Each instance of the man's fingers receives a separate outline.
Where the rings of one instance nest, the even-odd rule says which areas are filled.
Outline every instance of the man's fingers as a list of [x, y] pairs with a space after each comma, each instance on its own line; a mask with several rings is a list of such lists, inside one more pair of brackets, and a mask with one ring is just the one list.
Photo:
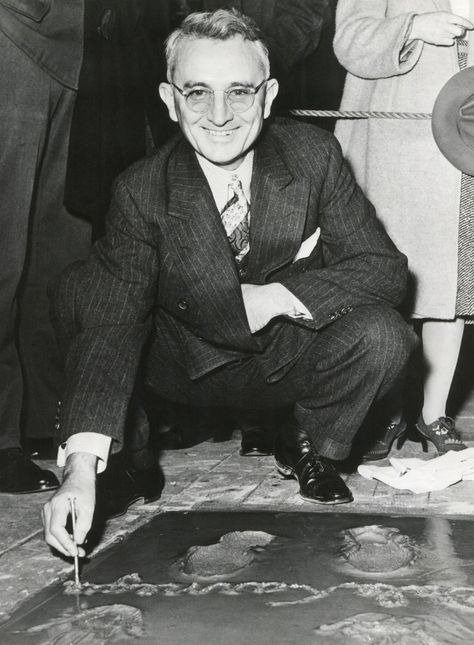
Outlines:
[[52, 547], [56, 549], [64, 555], [69, 557], [73, 557], [77, 554], [77, 550], [71, 537], [65, 528], [68, 513], [68, 509], [63, 509], [59, 504], [53, 504], [54, 500], [45, 505], [43, 512], [43, 522], [46, 542]]
[[462, 26], [453, 23], [448, 25], [447, 24], [446, 30], [452, 38], [461, 38], [465, 36], [466, 30], [466, 28]]
[[474, 24], [469, 20], [461, 16], [454, 14], [452, 14], [450, 18], [450, 22], [453, 24], [459, 25], [461, 27], [465, 30], [470, 30], [474, 29]]
[[90, 529], [92, 524], [93, 515], [94, 509], [93, 504], [91, 507], [87, 507], [81, 506], [77, 509], [76, 528], [76, 538], [77, 544], [83, 544]]

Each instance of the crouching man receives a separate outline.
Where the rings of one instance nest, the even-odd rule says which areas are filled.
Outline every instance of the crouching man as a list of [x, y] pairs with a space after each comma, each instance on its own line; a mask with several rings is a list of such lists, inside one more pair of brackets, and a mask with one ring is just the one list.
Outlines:
[[[68, 339], [67, 379], [61, 413], [60, 459], [65, 459], [64, 482], [44, 508], [46, 542], [67, 556], [77, 552], [66, 528], [70, 497], [76, 497], [78, 544], [82, 543], [90, 529], [95, 505], [96, 480], [100, 480], [110, 452], [115, 453], [123, 448], [125, 422], [140, 365], [140, 379], [150, 394], [193, 405], [263, 408], [291, 404], [294, 413], [275, 443], [276, 468], [298, 480], [302, 498], [322, 505], [352, 502], [352, 495], [334, 465], [348, 456], [352, 442], [373, 400], [387, 392], [403, 368], [415, 343], [414, 334], [395, 310], [405, 293], [406, 261], [390, 241], [341, 157], [340, 148], [331, 134], [305, 124], [267, 121], [279, 85], [270, 75], [267, 49], [253, 21], [235, 12], [222, 10], [189, 15], [167, 41], [168, 82], [160, 85], [160, 95], [182, 132], [155, 155], [132, 166], [117, 182], [106, 234], [96, 245], [88, 261], [67, 271], [56, 290], [56, 319]], [[112, 473], [97, 489], [99, 497], [128, 501], [137, 493], [148, 499], [159, 496], [159, 471], [150, 456], [127, 470], [130, 492], [122, 477]], [[146, 439], [134, 440], [138, 453], [146, 453]]]

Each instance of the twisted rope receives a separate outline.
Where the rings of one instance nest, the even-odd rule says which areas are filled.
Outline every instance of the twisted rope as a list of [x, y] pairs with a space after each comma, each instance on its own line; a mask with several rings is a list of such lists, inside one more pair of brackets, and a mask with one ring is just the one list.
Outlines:
[[418, 120], [431, 118], [431, 113], [392, 112], [368, 111], [349, 111], [327, 110], [312, 110], [292, 109], [289, 113], [299, 116], [326, 117], [331, 117], [353, 119], [365, 119], [369, 118], [388, 119], [413, 119]]

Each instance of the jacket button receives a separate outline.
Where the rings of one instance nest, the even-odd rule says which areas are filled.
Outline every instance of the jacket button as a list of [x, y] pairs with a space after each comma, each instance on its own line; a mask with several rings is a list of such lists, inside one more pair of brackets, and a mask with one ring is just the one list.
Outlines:
[[185, 311], [189, 308], [189, 304], [187, 301], [183, 300], [178, 302], [178, 308], [183, 311]]

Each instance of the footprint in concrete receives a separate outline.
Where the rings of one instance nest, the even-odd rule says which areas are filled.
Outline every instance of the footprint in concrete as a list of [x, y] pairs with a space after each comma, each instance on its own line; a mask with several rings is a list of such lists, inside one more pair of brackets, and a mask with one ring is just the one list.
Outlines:
[[276, 537], [262, 531], [244, 531], [224, 534], [217, 543], [206, 546], [193, 546], [188, 549], [184, 556], [175, 563], [172, 568], [172, 573], [179, 577], [196, 581], [224, 580], [238, 573], [253, 563], [258, 554]]
[[460, 622], [458, 617], [454, 615], [428, 615], [398, 616], [385, 613], [360, 613], [338, 622], [321, 625], [313, 632], [322, 638], [315, 643], [340, 643], [344, 645], [408, 645], [452, 645], [473, 642], [473, 630]]
[[346, 570], [350, 568], [366, 574], [382, 574], [406, 571], [406, 567], [412, 567], [417, 559], [419, 550], [407, 535], [402, 534], [397, 528], [373, 525], [352, 528], [342, 531], [342, 547], [340, 554]]
[[123, 604], [112, 604], [79, 611], [74, 613], [70, 610], [62, 615], [47, 622], [16, 633], [31, 634], [38, 634], [38, 640], [35, 640], [35, 645], [72, 645], [103, 645], [108, 642], [113, 643], [132, 638], [139, 638], [145, 636], [142, 612], [138, 608]]

